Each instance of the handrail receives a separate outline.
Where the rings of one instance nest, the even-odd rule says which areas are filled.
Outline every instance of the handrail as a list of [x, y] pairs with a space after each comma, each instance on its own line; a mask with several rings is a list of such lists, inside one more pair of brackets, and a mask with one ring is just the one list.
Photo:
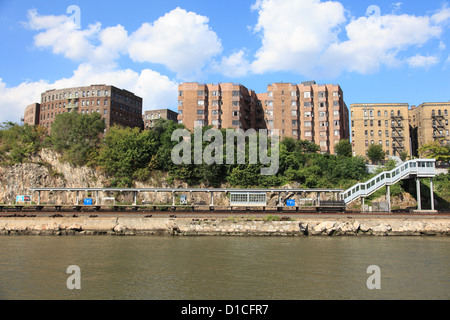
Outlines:
[[361, 197], [367, 197], [386, 185], [392, 185], [403, 179], [407, 179], [412, 175], [419, 177], [433, 177], [436, 175], [435, 166], [436, 159], [415, 159], [403, 163], [391, 170], [383, 172], [363, 183], [356, 184], [342, 193], [341, 192], [341, 197], [347, 205]]

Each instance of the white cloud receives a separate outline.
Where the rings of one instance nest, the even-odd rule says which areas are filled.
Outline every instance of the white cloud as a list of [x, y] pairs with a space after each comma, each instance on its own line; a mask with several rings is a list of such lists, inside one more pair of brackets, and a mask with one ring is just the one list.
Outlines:
[[229, 56], [224, 56], [220, 62], [214, 65], [214, 71], [224, 75], [224, 76], [232, 78], [235, 77], [244, 77], [250, 73], [250, 61], [246, 58], [246, 54], [243, 49], [238, 51], [234, 53]]
[[[333, 1], [307, 0], [257, 0], [251, 8], [258, 11], [259, 18], [254, 31], [261, 33], [262, 45], [251, 66], [254, 72], [259, 73], [274, 71], [292, 71], [308, 77], [334, 78], [345, 72], [354, 72], [362, 74], [376, 73], [382, 66], [399, 67], [419, 52], [421, 48], [432, 39], [440, 39], [450, 20], [450, 9], [445, 6], [433, 13], [421, 16], [402, 14], [376, 14], [366, 17], [352, 18], [348, 23], [345, 17], [346, 12], [341, 3]], [[401, 3], [393, 3], [394, 12], [400, 8]], [[434, 63], [429, 57], [427, 63]]]
[[280, 0], [276, 1], [270, 0], [259, 0], [251, 8], [258, 11], [259, 18], [254, 30], [262, 34], [262, 46], [256, 54], [256, 59], [252, 64], [252, 69], [257, 73], [263, 73], [269, 71], [294, 71], [302, 73], [309, 71], [311, 65], [317, 65], [317, 58], [329, 45], [337, 40], [340, 26], [346, 21], [344, 8], [341, 3], [333, 1], [323, 2], [316, 0]]
[[134, 61], [156, 63], [162, 64], [172, 71], [176, 72], [179, 78], [193, 77], [192, 75], [201, 72], [206, 63], [214, 57], [222, 52], [222, 44], [216, 33], [208, 26], [209, 18], [180, 8], [176, 8], [157, 20], [153, 24], [145, 23], [135, 32], [130, 37], [129, 50], [129, 55]]
[[409, 66], [415, 68], [428, 68], [439, 63], [439, 58], [435, 56], [424, 56], [417, 54], [418, 55], [412, 57], [407, 60]]

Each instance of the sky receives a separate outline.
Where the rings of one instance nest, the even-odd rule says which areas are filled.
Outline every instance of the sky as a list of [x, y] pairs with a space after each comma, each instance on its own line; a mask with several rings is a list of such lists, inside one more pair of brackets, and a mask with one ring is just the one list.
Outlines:
[[298, 83], [313, 80], [321, 84], [339, 84], [342, 88], [347, 106], [356, 103], [406, 103], [418, 105], [424, 102], [450, 102], [450, 3], [446, 1], [371, 1], [271, 0], [203, 0], [129, 1], [39, 0], [0, 0], [0, 122], [11, 121], [19, 123], [27, 105], [40, 101], [40, 94], [46, 90], [100, 84], [113, 85], [133, 92], [144, 99], [143, 110], [167, 108], [177, 111], [177, 86], [183, 82], [219, 83], [234, 82], [260, 93], [267, 91], [267, 85], [276, 82]]

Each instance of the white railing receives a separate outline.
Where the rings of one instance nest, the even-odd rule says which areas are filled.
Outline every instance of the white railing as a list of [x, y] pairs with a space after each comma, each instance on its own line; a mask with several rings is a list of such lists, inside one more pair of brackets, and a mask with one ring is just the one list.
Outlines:
[[419, 177], [433, 177], [436, 175], [435, 166], [435, 159], [415, 159], [403, 163], [392, 170], [383, 172], [363, 183], [359, 183], [353, 186], [340, 195], [347, 205], [361, 197], [367, 197], [384, 186], [388, 185], [392, 185], [403, 179], [407, 179], [412, 175]]

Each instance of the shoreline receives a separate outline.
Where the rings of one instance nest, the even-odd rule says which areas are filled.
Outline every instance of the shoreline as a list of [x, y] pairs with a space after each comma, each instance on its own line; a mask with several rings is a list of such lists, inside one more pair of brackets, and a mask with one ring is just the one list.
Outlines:
[[400, 218], [348, 217], [325, 218], [309, 217], [296, 217], [288, 221], [264, 221], [260, 219], [226, 218], [170, 218], [154, 217], [150, 218], [140, 217], [85, 217], [63, 217], [59, 218], [41, 217], [0, 217], [0, 236], [28, 235], [33, 236], [75, 236], [92, 235], [115, 236], [256, 236], [296, 237], [305, 236], [450, 236], [450, 218]]

